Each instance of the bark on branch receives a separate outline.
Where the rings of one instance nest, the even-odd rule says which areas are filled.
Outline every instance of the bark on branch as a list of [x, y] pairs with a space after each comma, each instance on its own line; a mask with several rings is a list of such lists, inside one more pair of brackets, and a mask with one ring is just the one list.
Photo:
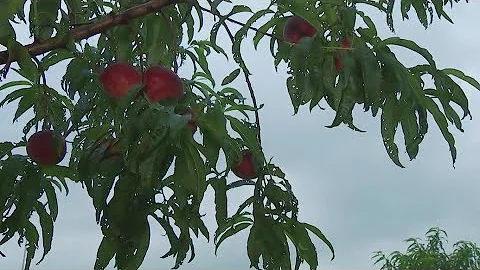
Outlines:
[[[153, 0], [131, 8], [119, 13], [107, 15], [105, 19], [98, 22], [87, 25], [78, 26], [71, 30], [68, 37], [54, 37], [39, 43], [33, 43], [25, 46], [28, 50], [31, 56], [35, 56], [60, 48], [64, 48], [67, 44], [68, 40], [73, 40], [77, 41], [85, 39], [101, 33], [117, 25], [124, 24], [130, 20], [155, 12], [169, 5], [177, 3], [182, 3], [191, 2], [188, 0]], [[9, 64], [9, 61], [16, 62], [15, 58], [9, 60], [9, 52], [6, 50], [0, 52], [0, 65]]]

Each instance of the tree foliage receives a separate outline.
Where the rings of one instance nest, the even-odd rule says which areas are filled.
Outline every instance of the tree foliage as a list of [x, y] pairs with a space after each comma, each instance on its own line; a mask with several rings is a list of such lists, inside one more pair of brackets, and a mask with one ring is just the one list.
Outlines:
[[444, 246], [447, 235], [445, 231], [438, 228], [430, 228], [426, 234], [426, 243], [421, 242], [420, 238], [410, 238], [404, 241], [409, 244], [405, 253], [396, 251], [387, 256], [382, 252], [378, 251], [373, 258], [376, 259], [375, 264], [383, 264], [380, 270], [400, 270], [413, 269], [436, 270], [471, 270], [480, 269], [480, 249], [475, 243], [468, 241], [459, 241], [453, 244], [453, 253], [447, 253]]
[[[9, 71], [19, 74], [23, 80], [7, 82], [0, 87], [0, 91], [7, 93], [0, 106], [18, 101], [13, 122], [33, 111], [23, 130], [24, 136], [16, 142], [0, 143], [0, 205], [2, 210], [0, 246], [17, 235], [27, 250], [25, 269], [29, 268], [38, 247], [43, 246], [42, 260], [51, 248], [54, 222], [58, 216], [57, 192], [68, 189], [68, 182], [80, 183], [92, 199], [96, 220], [103, 234], [94, 269], [104, 269], [113, 258], [118, 269], [139, 269], [151, 240], [150, 221], [154, 220], [163, 228], [171, 247], [162, 257], [175, 257], [174, 269], [195, 258], [193, 237], [214, 238], [215, 252], [224, 240], [248, 228], [247, 251], [252, 267], [268, 269], [298, 269], [303, 262], [315, 270], [318, 265], [317, 249], [311, 237], [318, 238], [333, 252], [333, 246], [317, 227], [298, 219], [298, 201], [284, 172], [267, 157], [261, 146], [259, 110], [247, 63], [241, 49], [252, 44], [255, 49], [268, 45], [275, 69], [282, 64], [288, 67], [286, 86], [295, 114], [303, 106], [313, 109], [323, 101], [337, 113], [329, 128], [345, 124], [353, 130], [363, 131], [354, 124], [353, 110], [358, 106], [381, 118], [381, 132], [387, 154], [396, 165], [402, 167], [396, 137], [400, 125], [409, 159], [414, 159], [429, 128], [429, 114], [442, 133], [455, 163], [456, 151], [451, 125], [462, 132], [462, 120], [470, 114], [467, 97], [457, 80], [462, 80], [480, 90], [480, 83], [456, 69], [437, 67], [432, 55], [415, 42], [397, 37], [381, 39], [375, 25], [361, 7], [372, 6], [384, 13], [388, 27], [393, 30], [393, 8], [399, 4], [403, 19], [408, 19], [412, 7], [424, 28], [433, 22], [434, 15], [451, 21], [445, 9], [460, 0], [312, 0], [298, 1], [276, 0], [266, 1], [264, 9], [253, 10], [241, 1], [217, 0], [117, 0], [19, 0], [0, 2], [0, 43], [7, 50], [0, 52], [1, 73], [5, 77]], [[174, 70], [182, 79], [185, 95], [180, 101], [149, 102], [140, 84], [119, 100], [108, 97], [102, 89], [99, 76], [111, 62], [127, 62], [142, 72], [150, 66], [159, 65]], [[67, 162], [51, 167], [40, 166], [23, 154], [28, 135], [40, 129], [53, 129], [69, 140]], [[297, 15], [315, 27], [317, 34], [296, 45], [285, 42], [282, 29], [291, 15]], [[238, 162], [244, 149], [252, 150], [258, 174], [256, 179], [233, 179], [229, 173]], [[208, 186], [215, 190], [215, 216], [217, 224], [213, 237], [204, 223], [199, 209]], [[223, 55], [226, 61], [233, 60], [238, 67], [222, 78], [212, 75], [210, 57], [215, 54]], [[227, 211], [228, 196], [234, 189], [252, 187], [252, 195], [240, 205], [234, 214]], [[423, 60], [415, 66], [407, 66], [398, 60], [391, 48], [400, 46], [417, 53]], [[62, 64], [67, 66], [61, 81], [62, 89], [53, 89], [47, 82], [47, 70]], [[193, 109], [200, 133], [193, 136], [185, 125], [191, 118], [180, 113], [186, 108]], [[18, 25], [28, 26], [32, 39], [31, 45], [17, 42]], [[102, 142], [113, 139], [120, 158], [105, 158], [106, 148]], [[243, 79], [250, 95], [251, 103], [232, 85]], [[338, 45], [344, 38], [352, 44], [348, 49]], [[230, 44], [221, 44], [218, 37], [227, 36]], [[209, 31], [209, 36], [203, 39], [199, 32], [203, 29]], [[341, 71], [335, 68], [335, 60], [343, 63]], [[31, 221], [32, 215], [39, 216], [39, 225]], [[290, 252], [293, 247], [296, 260], [291, 263]], [[206, 17], [215, 19], [210, 29]]]

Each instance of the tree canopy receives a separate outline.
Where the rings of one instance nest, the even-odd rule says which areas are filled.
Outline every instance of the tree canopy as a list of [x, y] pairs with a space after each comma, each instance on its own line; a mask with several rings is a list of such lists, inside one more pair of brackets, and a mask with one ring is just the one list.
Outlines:
[[447, 233], [441, 229], [437, 227], [428, 230], [426, 234], [426, 243], [422, 242], [420, 238], [409, 238], [404, 241], [409, 245], [405, 253], [398, 251], [394, 251], [388, 256], [379, 250], [373, 258], [376, 259], [375, 264], [383, 264], [379, 270], [421, 269], [428, 270], [469, 270], [480, 269], [480, 248], [473, 242], [462, 240], [453, 244], [453, 251], [449, 254], [445, 249], [445, 243], [447, 240]]
[[[249, 69], [242, 50], [267, 47], [270, 51], [273, 67], [286, 66], [289, 72], [285, 84], [295, 114], [302, 107], [312, 108], [327, 106], [336, 113], [329, 128], [345, 125], [357, 132], [364, 131], [354, 123], [353, 110], [358, 107], [381, 119], [380, 129], [387, 155], [396, 166], [403, 167], [396, 139], [401, 130], [408, 158], [413, 161], [419, 152], [419, 147], [432, 124], [440, 129], [454, 164], [457, 152], [452, 127], [463, 132], [462, 121], [470, 115], [468, 99], [458, 81], [463, 81], [480, 91], [480, 83], [456, 68], [438, 67], [432, 54], [413, 41], [399, 37], [381, 38], [365, 7], [373, 7], [382, 13], [389, 28], [394, 32], [393, 12], [400, 12], [403, 20], [415, 16], [425, 29], [437, 18], [452, 21], [446, 10], [461, 0], [265, 0], [262, 8], [254, 10], [243, 1], [215, 0], [20, 0], [0, 2], [0, 43], [4, 49], [0, 52], [1, 76], [5, 79], [13, 71], [23, 78], [1, 84], [0, 91], [7, 93], [0, 106], [17, 101], [14, 123], [28, 112], [34, 112], [23, 128], [24, 136], [15, 141], [0, 143], [0, 205], [2, 210], [0, 247], [18, 235], [18, 243], [26, 247], [25, 269], [29, 269], [38, 248], [42, 246], [43, 254], [37, 263], [41, 262], [51, 249], [54, 223], [58, 215], [57, 193], [68, 189], [68, 182], [81, 183], [92, 200], [96, 219], [104, 236], [98, 249], [94, 270], [103, 269], [114, 259], [117, 269], [139, 269], [151, 241], [150, 221], [154, 220], [163, 228], [171, 247], [162, 257], [175, 257], [174, 269], [195, 258], [194, 237], [214, 238], [215, 253], [223, 241], [243, 230], [249, 230], [246, 247], [251, 267], [269, 269], [299, 269], [302, 264], [308, 264], [310, 269], [318, 268], [318, 255], [312, 237], [320, 239], [335, 256], [333, 246], [319, 228], [298, 218], [298, 201], [285, 174], [262, 149], [260, 112], [262, 106], [257, 103]], [[199, 210], [208, 186], [215, 191], [215, 217], [217, 225], [212, 236]], [[213, 77], [210, 58], [218, 54], [238, 65], [223, 78]], [[236, 189], [252, 188], [251, 196], [239, 205], [235, 214], [227, 211], [228, 198]], [[397, 59], [392, 47], [401, 47], [419, 54], [419, 64], [408, 66]], [[61, 82], [62, 89], [53, 89], [47, 79], [49, 70], [61, 64], [66, 65]], [[16, 37], [24, 26], [30, 31], [31, 44], [21, 44]], [[243, 81], [250, 97], [244, 97], [232, 82]], [[202, 29], [208, 31], [207, 37], [199, 34]], [[211, 25], [206, 23], [206, 18], [215, 19]], [[219, 36], [227, 37], [227, 43], [221, 42]]]

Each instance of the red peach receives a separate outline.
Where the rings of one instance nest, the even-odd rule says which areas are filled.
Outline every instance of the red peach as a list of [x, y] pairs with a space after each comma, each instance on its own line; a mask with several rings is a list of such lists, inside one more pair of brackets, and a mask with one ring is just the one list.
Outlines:
[[60, 162], [65, 157], [66, 153], [66, 143], [64, 138], [60, 135], [51, 130], [44, 130], [35, 133], [27, 140], [26, 150], [29, 157], [38, 164], [42, 166], [52, 166]]
[[182, 98], [184, 94], [182, 82], [178, 75], [169, 69], [164, 67], [156, 66], [148, 68], [144, 74], [144, 82], [146, 86], [146, 93], [147, 97], [150, 102], [156, 102], [167, 99], [174, 99], [178, 100]]
[[140, 84], [142, 79], [141, 74], [132, 66], [126, 63], [121, 63], [117, 62], [111, 64], [104, 70], [100, 76], [100, 80], [102, 84], [103, 88], [110, 97], [115, 98], [119, 98], [123, 96], [128, 92], [129, 88], [136, 84]]
[[252, 179], [257, 177], [257, 172], [254, 163], [253, 155], [251, 151], [247, 149], [248, 150], [243, 150], [242, 154], [243, 154], [242, 158], [239, 163], [232, 168], [232, 172], [238, 177], [244, 179]]
[[309, 23], [300, 17], [298, 16], [291, 16], [287, 21], [284, 26], [283, 33], [284, 40], [292, 44], [296, 44], [300, 43], [301, 39], [308, 37], [314, 37], [317, 32], [314, 26]]

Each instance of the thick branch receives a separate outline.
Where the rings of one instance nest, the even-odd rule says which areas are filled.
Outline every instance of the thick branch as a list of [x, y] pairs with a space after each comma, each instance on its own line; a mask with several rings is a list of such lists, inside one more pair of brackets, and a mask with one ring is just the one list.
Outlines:
[[[31, 56], [36, 56], [59, 48], [63, 48], [67, 45], [68, 41], [72, 39], [76, 41], [85, 39], [101, 33], [115, 26], [126, 23], [130, 20], [158, 11], [166, 6], [177, 3], [185, 3], [190, 1], [188, 0], [153, 0], [146, 3], [128, 9], [123, 12], [115, 14], [113, 13], [109, 15], [104, 19], [96, 23], [77, 27], [71, 30], [67, 38], [58, 36], [49, 39], [40, 43], [33, 43], [26, 46]], [[9, 51], [0, 51], [0, 65], [8, 63]], [[17, 61], [14, 57], [11, 61]]]

